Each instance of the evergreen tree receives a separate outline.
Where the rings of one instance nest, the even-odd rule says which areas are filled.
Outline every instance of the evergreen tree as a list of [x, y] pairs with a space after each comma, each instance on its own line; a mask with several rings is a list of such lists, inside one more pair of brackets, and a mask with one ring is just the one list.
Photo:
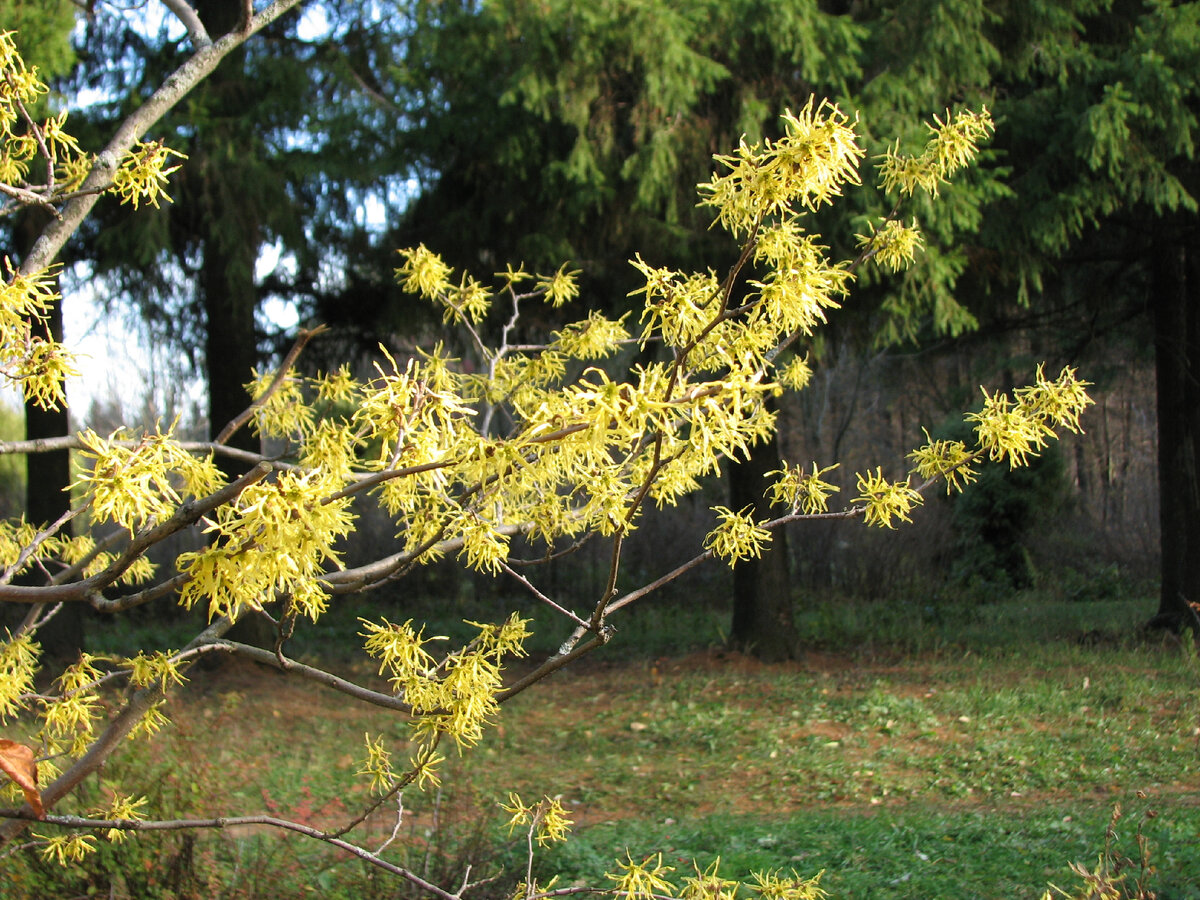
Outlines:
[[1200, 601], [1200, 339], [1200, 169], [1196, 157], [1200, 108], [1200, 3], [1091, 1], [1050, 4], [1030, 1], [1010, 6], [997, 38], [1004, 64], [996, 77], [999, 88], [997, 145], [1006, 149], [1013, 196], [988, 209], [982, 254], [996, 263], [980, 267], [979, 274], [1030, 301], [1044, 288], [1083, 270], [1103, 266], [1108, 277], [1085, 301], [1100, 310], [1127, 307], [1143, 311], [1153, 322], [1158, 422], [1158, 457], [1162, 566], [1160, 606], [1153, 623], [1176, 628], [1200, 624], [1192, 604]]
[[[131, 300], [158, 338], [180, 348], [206, 374], [209, 428], [214, 437], [246, 406], [245, 375], [275, 349], [275, 338], [256, 315], [267, 298], [301, 302], [338, 282], [338, 262], [361, 228], [358, 204], [391, 173], [404, 170], [391, 156], [396, 116], [379, 108], [380, 87], [368, 83], [386, 75], [370, 65], [379, 45], [397, 41], [390, 11], [356, 0], [308, 4], [305, 10], [320, 23], [305, 29], [299, 16], [284, 17], [270, 26], [260, 40], [231, 54], [158, 128], [168, 144], [189, 156], [172, 185], [173, 203], [134, 212], [112, 203], [91, 225], [75, 254], [90, 261], [115, 296]], [[109, 100], [89, 112], [101, 128], [127, 114], [190, 49], [190, 37], [176, 38], [169, 29], [148, 37], [122, 18], [98, 17], [90, 22], [75, 88], [99, 89]], [[241, 6], [224, 0], [197, 0], [192, 6], [210, 34], [219, 35], [238, 27]], [[257, 270], [267, 248], [282, 261], [266, 276]], [[232, 439], [247, 449], [257, 449], [257, 438], [245, 429]]]

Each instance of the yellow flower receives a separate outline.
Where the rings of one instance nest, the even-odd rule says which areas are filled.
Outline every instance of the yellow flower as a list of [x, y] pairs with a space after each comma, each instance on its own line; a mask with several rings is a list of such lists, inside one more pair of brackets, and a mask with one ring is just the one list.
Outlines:
[[706, 538], [704, 546], [718, 556], [728, 561], [731, 567], [739, 560], [751, 557], [760, 558], [764, 545], [772, 540], [771, 532], [759, 526], [755, 523], [750, 513], [752, 507], [748, 506], [739, 512], [735, 512], [725, 507], [718, 506], [712, 508], [721, 520], [719, 525], [710, 532]]
[[166, 167], [170, 157], [187, 158], [184, 154], [167, 147], [160, 141], [138, 142], [114, 174], [112, 191], [118, 195], [123, 203], [131, 203], [135, 210], [144, 199], [157, 209], [160, 197], [171, 203], [171, 199], [164, 189], [169, 175], [175, 172], [180, 165]]
[[635, 863], [627, 852], [626, 862], [617, 863], [621, 870], [619, 874], [606, 874], [607, 878], [615, 882], [614, 893], [630, 900], [655, 900], [656, 895], [673, 896], [676, 888], [664, 877], [675, 870], [672, 866], [663, 866], [661, 853], [651, 857], [647, 857], [640, 863]]
[[577, 280], [580, 270], [567, 271], [565, 263], [551, 276], [537, 275], [537, 285], [539, 290], [543, 291], [546, 302], [557, 308], [578, 297], [579, 289]]
[[908, 514], [914, 506], [923, 502], [922, 496], [911, 488], [907, 479], [902, 482], [890, 482], [882, 476], [881, 469], [877, 468], [874, 474], [869, 473], [859, 473], [857, 487], [859, 495], [854, 502], [864, 504], [864, 519], [867, 524], [890, 528], [894, 528], [893, 519], [910, 522]]
[[826, 512], [828, 499], [834, 493], [840, 491], [840, 488], [822, 480], [821, 476], [837, 468], [837, 464], [820, 469], [814, 461], [807, 474], [802, 466], [787, 466], [785, 461], [784, 467], [779, 470], [768, 473], [769, 476], [778, 476], [768, 489], [769, 501], [774, 505], [783, 504], [808, 516]]

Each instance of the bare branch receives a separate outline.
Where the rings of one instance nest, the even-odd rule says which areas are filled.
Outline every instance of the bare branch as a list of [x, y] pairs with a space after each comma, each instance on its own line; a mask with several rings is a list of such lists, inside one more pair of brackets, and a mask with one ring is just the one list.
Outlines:
[[535, 586], [524, 576], [510, 567], [506, 561], [501, 563], [505, 572], [522, 584], [541, 601], [569, 618], [579, 626], [588, 627], [588, 623], [571, 611], [565, 608], [546, 595]]
[[599, 629], [594, 640], [574, 648], [568, 653], [554, 656], [548, 659], [537, 668], [497, 694], [495, 699], [500, 703], [505, 702], [556, 671], [606, 644], [615, 633], [615, 629], [606, 625]]
[[405, 879], [429, 894], [444, 900], [461, 900], [460, 895], [450, 893], [431, 883], [405, 868], [382, 859], [367, 849], [308, 825], [270, 815], [233, 816], [204, 819], [142, 820], [114, 819], [92, 819], [70, 815], [47, 815], [39, 822], [27, 807], [20, 810], [0, 809], [0, 817], [11, 820], [0, 828], [16, 826], [22, 828], [35, 821], [40, 825], [57, 825], [65, 828], [141, 832], [207, 829], [224, 829], [242, 826], [266, 826], [296, 833], [332, 845], [376, 867]]
[[315, 328], [301, 330], [294, 343], [278, 367], [271, 383], [263, 394], [234, 419], [227, 423], [213, 440], [217, 444], [224, 444], [244, 425], [250, 420], [253, 416], [270, 398], [280, 388], [299, 355], [310, 340], [326, 330], [325, 326], [321, 325]]
[[[463, 538], [452, 538], [410, 551], [401, 552], [359, 567], [331, 572], [321, 577], [322, 585], [332, 593], [349, 593], [365, 589], [383, 582], [396, 572], [413, 562], [430, 549], [435, 548], [440, 556], [462, 550]], [[496, 532], [509, 536], [528, 532], [530, 526], [525, 523], [497, 527]]]
[[202, 50], [211, 46], [213, 42], [195, 10], [184, 0], [162, 0], [163, 4], [181, 21], [187, 31], [195, 50]]
[[219, 641], [212, 646], [290, 674], [294, 674], [338, 691], [368, 704], [408, 714], [412, 714], [412, 707], [393, 695], [372, 690], [322, 670], [285, 657], [282, 666], [278, 655], [274, 652], [233, 641]]
[[180, 573], [152, 587], [145, 588], [137, 592], [110, 599], [98, 593], [93, 593], [87, 598], [90, 606], [99, 612], [114, 613], [137, 607], [169, 595], [182, 588], [191, 578], [190, 573]]
[[[0, 182], [0, 192], [11, 196], [22, 206], [41, 206], [57, 217], [59, 213], [53, 204], [42, 194], [26, 189], [13, 186]], [[15, 212], [19, 207], [13, 207], [11, 211]], [[9, 211], [6, 207], [5, 214]]]
[[50, 604], [33, 604], [12, 636], [33, 635], [42, 627], [59, 613], [63, 607], [63, 603], [56, 603], [49, 610], [45, 609]]

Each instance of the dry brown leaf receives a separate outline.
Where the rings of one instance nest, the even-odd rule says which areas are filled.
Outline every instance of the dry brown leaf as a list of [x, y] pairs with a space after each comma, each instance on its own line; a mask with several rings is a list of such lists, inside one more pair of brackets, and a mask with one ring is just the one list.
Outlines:
[[45, 814], [37, 782], [37, 767], [34, 751], [28, 746], [6, 739], [0, 739], [0, 769], [12, 779], [21, 789], [27, 802], [39, 819], [44, 818]]

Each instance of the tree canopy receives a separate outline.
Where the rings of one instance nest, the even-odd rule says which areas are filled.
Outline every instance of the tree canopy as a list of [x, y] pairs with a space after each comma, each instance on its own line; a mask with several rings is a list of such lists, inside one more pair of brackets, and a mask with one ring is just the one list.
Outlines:
[[[411, 137], [429, 175], [401, 234], [438, 245], [459, 265], [519, 257], [541, 264], [566, 256], [621, 286], [628, 254], [690, 268], [722, 258], [706, 220], [690, 204], [690, 190], [716, 139], [726, 144], [772, 134], [774, 115], [813, 92], [859, 110], [862, 139], [872, 155], [921, 145], [913, 123], [963, 100], [994, 109], [999, 130], [982, 163], [934, 199], [922, 194], [911, 199], [906, 214], [919, 222], [924, 248], [914, 265], [896, 274], [865, 269], [858, 278], [859, 301], [838, 320], [853, 321], [884, 344], [965, 332], [984, 318], [1001, 318], [1068, 293], [1071, 306], [1091, 308], [1061, 352], [1076, 355], [1096, 330], [1118, 328], [1140, 309], [1155, 323], [1162, 556], [1160, 624], [1196, 626], [1189, 598], [1197, 577], [1200, 480], [1195, 473], [1200, 405], [1191, 372], [1198, 352], [1195, 291], [1196, 144], [1197, 3], [1030, 2], [905, 2], [898, 4], [737, 3], [678, 7], [663, 3], [529, 4], [514, 2], [450, 7], [413, 51], [424, 78]], [[868, 183], [855, 190], [855, 202], [820, 214], [815, 227], [837, 252], [853, 253], [843, 242], [893, 203]], [[462, 139], [479, 132], [493, 135], [487, 142]], [[499, 194], [517, 199], [501, 205], [490, 201]]]

